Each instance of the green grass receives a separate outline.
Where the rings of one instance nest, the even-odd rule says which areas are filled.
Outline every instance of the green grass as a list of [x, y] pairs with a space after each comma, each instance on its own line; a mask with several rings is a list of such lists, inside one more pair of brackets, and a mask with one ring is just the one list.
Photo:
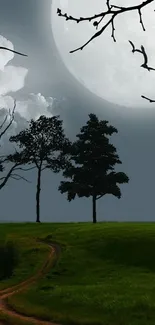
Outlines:
[[0, 290], [7, 288], [7, 287], [15, 285], [31, 276], [35, 274], [38, 269], [43, 263], [48, 254], [48, 248], [42, 244], [37, 243], [33, 237], [33, 235], [29, 236], [29, 234], [24, 233], [24, 226], [20, 225], [16, 225], [8, 224], [9, 225], [4, 224], [0, 224], [0, 235], [1, 241], [9, 241], [13, 242], [18, 251], [19, 259], [18, 265], [14, 269], [13, 276], [8, 279], [3, 279], [5, 280], [0, 281]]
[[[155, 315], [155, 224], [151, 223], [99, 223], [95, 225], [90, 223], [82, 223], [70, 224], [23, 224], [0, 225], [0, 234], [9, 234], [10, 238], [15, 238], [17, 243], [20, 243], [22, 263], [18, 266], [12, 280], [5, 282], [5, 286], [10, 285], [10, 281], [16, 281], [19, 279], [20, 269], [24, 265], [25, 274], [27, 275], [36, 270], [47, 252], [44, 245], [36, 243], [33, 238], [38, 237], [53, 241], [60, 242], [63, 248], [59, 263], [45, 277], [25, 292], [9, 297], [8, 302], [16, 311], [19, 311], [26, 315], [32, 315], [40, 318], [57, 322], [68, 325], [154, 325]], [[35, 246], [39, 247], [39, 251], [33, 251], [32, 255], [36, 265], [31, 268], [29, 260], [25, 260], [24, 254]]]

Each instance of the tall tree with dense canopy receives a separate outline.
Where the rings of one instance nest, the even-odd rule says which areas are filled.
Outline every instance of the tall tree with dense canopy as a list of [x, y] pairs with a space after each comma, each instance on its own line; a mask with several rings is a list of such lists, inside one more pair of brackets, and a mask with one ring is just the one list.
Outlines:
[[10, 142], [14, 142], [18, 145], [21, 150], [19, 154], [9, 155], [8, 159], [13, 162], [17, 162], [24, 165], [32, 165], [31, 169], [37, 169], [37, 179], [36, 202], [36, 222], [40, 222], [40, 199], [41, 183], [41, 179], [42, 171], [48, 168], [49, 169], [56, 173], [65, 167], [66, 161], [65, 157], [62, 153], [62, 150], [69, 141], [65, 136], [61, 121], [58, 116], [47, 117], [43, 115], [36, 120], [31, 119], [29, 123], [29, 127], [21, 132], [15, 136], [10, 136]]
[[93, 223], [97, 223], [96, 210], [96, 201], [106, 194], [111, 194], [121, 199], [121, 191], [118, 184], [128, 183], [129, 179], [125, 173], [121, 172], [115, 172], [114, 167], [117, 164], [122, 164], [116, 151], [116, 149], [109, 141], [109, 136], [118, 132], [116, 128], [108, 124], [108, 121], [102, 120], [100, 122], [95, 114], [90, 114], [87, 124], [81, 128], [81, 133], [76, 136], [79, 139], [72, 143], [68, 149], [67, 153], [70, 153], [70, 164], [64, 169], [63, 175], [66, 179], [70, 177], [71, 181], [62, 181], [59, 187], [59, 191], [62, 193], [67, 193], [69, 201], [73, 200], [76, 196], [81, 197], [92, 197], [93, 215]]

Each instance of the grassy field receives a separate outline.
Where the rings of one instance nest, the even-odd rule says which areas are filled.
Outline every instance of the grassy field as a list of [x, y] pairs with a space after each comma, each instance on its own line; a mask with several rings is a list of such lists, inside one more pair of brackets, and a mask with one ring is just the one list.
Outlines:
[[56, 241], [60, 243], [62, 247], [62, 253], [57, 266], [53, 269], [41, 280], [37, 283], [32, 285], [30, 289], [24, 292], [8, 298], [8, 302], [15, 310], [27, 315], [37, 316], [41, 319], [52, 320], [68, 325], [154, 325], [155, 317], [155, 224], [151, 223], [99, 223], [95, 225], [90, 223], [64, 224], [49, 224], [0, 224], [0, 234], [1, 238], [8, 238], [14, 240], [19, 246], [21, 257], [21, 261], [15, 270], [13, 277], [0, 283], [0, 289], [9, 286], [22, 280], [35, 273], [47, 255], [48, 253], [46, 246], [35, 242], [34, 238], [39, 237], [50, 241]]
[[17, 284], [22, 281], [35, 274], [38, 269], [43, 263], [45, 259], [48, 254], [48, 250], [46, 246], [38, 243], [37, 244], [33, 236], [29, 236], [25, 234], [22, 228], [27, 227], [20, 225], [16, 226], [10, 225], [4, 225], [0, 224], [0, 235], [1, 241], [6, 240], [10, 240], [14, 243], [18, 250], [19, 256], [19, 262], [20, 260], [18, 267], [14, 270], [14, 274], [13, 275], [10, 279], [6, 279], [2, 281], [0, 281], [0, 290], [4, 289], [10, 286]]

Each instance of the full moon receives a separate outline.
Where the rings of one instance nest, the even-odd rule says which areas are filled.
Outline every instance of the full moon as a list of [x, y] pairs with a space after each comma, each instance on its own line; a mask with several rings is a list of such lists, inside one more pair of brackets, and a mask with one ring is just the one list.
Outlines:
[[[138, 50], [143, 44], [148, 57], [148, 65], [155, 68], [155, 7], [153, 2], [142, 9], [142, 18], [146, 31], [143, 31], [140, 21], [138, 10], [131, 11], [118, 15], [115, 20], [115, 32], [116, 42], [114, 42], [111, 36], [112, 29], [111, 25], [98, 37], [87, 45], [84, 49], [71, 54], [69, 51], [73, 50], [83, 45], [96, 31], [93, 22], [83, 22], [77, 23], [73, 21], [66, 21], [65, 18], [57, 16], [57, 8], [61, 8], [62, 12], [77, 18], [90, 16], [101, 12], [107, 10], [106, 1], [100, 0], [96, 1], [92, 0], [53, 0], [51, 10], [51, 24], [55, 42], [63, 61], [68, 69], [79, 82], [93, 93], [106, 100], [112, 103], [127, 107], [140, 108], [155, 107], [155, 103], [151, 104], [140, 96], [143, 95], [155, 100], [155, 71], [148, 71], [140, 66], [144, 61], [143, 55], [137, 52], [132, 53], [132, 48], [129, 42], [130, 39]], [[142, 0], [127, 0], [124, 5], [124, 0], [113, 0], [112, 3], [118, 6], [134, 6], [142, 3]], [[99, 26], [101, 27], [110, 19], [109, 15]]]

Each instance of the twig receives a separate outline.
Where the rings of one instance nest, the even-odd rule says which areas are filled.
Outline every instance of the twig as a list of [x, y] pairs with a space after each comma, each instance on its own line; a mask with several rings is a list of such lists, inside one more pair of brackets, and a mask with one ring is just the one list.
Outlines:
[[[0, 134], [0, 140], [1, 138], [11, 125], [14, 119], [14, 114], [16, 106], [16, 100], [14, 100], [14, 106], [11, 114], [10, 110], [9, 109], [10, 122], [9, 123], [5, 128]], [[0, 126], [0, 129], [2, 129], [2, 128], [5, 123], [7, 119], [8, 115], [7, 114], [4, 120]]]
[[[67, 20], [73, 21], [77, 23], [81, 23], [82, 21], [86, 21], [90, 22], [94, 20], [93, 24], [96, 28], [97, 29], [102, 20], [107, 16], [110, 15], [112, 16], [108, 22], [97, 32], [84, 44], [81, 46], [69, 52], [73, 53], [77, 51], [82, 50], [94, 39], [100, 36], [109, 25], [111, 24], [112, 28], [112, 35], [111, 35], [115, 43], [116, 41], [114, 34], [115, 29], [114, 26], [114, 20], [116, 16], [125, 12], [137, 10], [139, 15], [139, 21], [142, 27], [143, 31], [145, 31], [145, 28], [142, 20], [142, 16], [141, 9], [149, 4], [155, 0], [148, 0], [144, 1], [140, 4], [134, 6], [126, 7], [122, 7], [114, 5], [110, 5], [110, 0], [107, 0], [106, 5], [107, 3], [107, 10], [95, 15], [87, 17], [83, 17], [77, 18], [67, 14], [68, 13], [63, 14], [60, 8], [57, 8], [57, 12], [58, 16], [63, 17]], [[98, 22], [96, 19], [100, 18]]]
[[18, 52], [14, 50], [10, 49], [6, 47], [0, 46], [0, 49], [10, 51], [16, 54], [27, 57], [29, 56], [20, 52]]
[[142, 54], [144, 59], [144, 63], [140, 66], [148, 70], [149, 71], [154, 70], [155, 72], [155, 68], [149, 67], [148, 64], [148, 59], [145, 49], [143, 45], [141, 45], [141, 50], [135, 48], [135, 47], [132, 41], [129, 40], [129, 44], [130, 43], [132, 47], [132, 51], [133, 53], [138, 52]]
[[12, 173], [10, 177], [16, 180], [18, 180], [22, 179], [29, 183], [30, 183], [32, 182], [28, 180], [24, 177], [18, 174], [14, 173], [13, 175]]
[[147, 100], [151, 103], [155, 102], [155, 100], [153, 100], [143, 95], [141, 97]]
[[17, 170], [28, 171], [36, 168], [36, 166], [32, 166], [34, 167], [27, 168], [23, 169], [25, 168], [19, 167], [15, 168], [15, 170]]

